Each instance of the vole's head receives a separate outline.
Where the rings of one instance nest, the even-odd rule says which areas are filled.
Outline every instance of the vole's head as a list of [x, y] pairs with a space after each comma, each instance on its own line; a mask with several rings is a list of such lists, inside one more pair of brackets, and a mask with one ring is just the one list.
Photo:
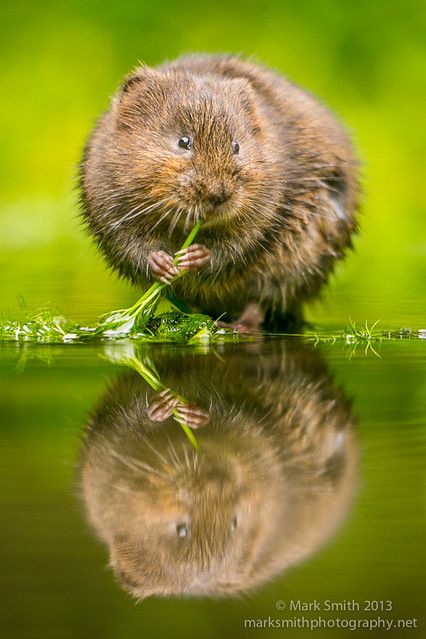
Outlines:
[[[145, 475], [144, 484], [132, 477], [132, 498], [122, 494], [128, 515], [120, 518], [120, 530], [116, 530], [110, 541], [110, 563], [120, 584], [139, 599], [153, 595], [199, 595], [238, 592], [244, 585], [258, 538], [265, 534], [263, 530], [271, 513], [261, 501], [265, 491], [257, 483], [247, 483], [246, 470], [233, 455], [225, 456], [214, 449], [199, 457], [187, 448], [176, 446], [172, 469], [162, 467], [162, 476]], [[160, 449], [163, 456], [169, 452], [170, 448]]]
[[[249, 590], [308, 556], [328, 538], [345, 512], [352, 493], [354, 479], [353, 436], [334, 431], [334, 424], [306, 451], [292, 451], [282, 433], [277, 441], [268, 429], [264, 432], [248, 414], [230, 411], [214, 425], [208, 424], [197, 435], [201, 450], [197, 453], [170, 419], [154, 431], [151, 422], [149, 435], [143, 435], [142, 402], [137, 401], [135, 410], [112, 412], [126, 421], [115, 424], [114, 432], [88, 439], [81, 475], [81, 488], [88, 515], [98, 534], [109, 545], [110, 563], [121, 586], [139, 599], [154, 595], [230, 595]], [[129, 428], [129, 421], [138, 415], [137, 428]]]
[[[103, 198], [111, 223], [117, 228], [144, 229], [172, 232], [177, 227], [187, 231], [201, 215], [211, 227], [225, 218], [246, 220], [263, 213], [267, 217], [272, 196], [269, 175], [271, 161], [255, 102], [253, 90], [248, 80], [220, 78], [212, 75], [202, 77], [171, 67], [165, 70], [142, 67], [128, 78], [114, 99], [108, 122], [101, 136], [88, 147], [86, 158], [86, 173], [90, 166], [90, 160], [94, 158], [97, 180], [103, 180]], [[102, 204], [98, 197], [97, 208]]]

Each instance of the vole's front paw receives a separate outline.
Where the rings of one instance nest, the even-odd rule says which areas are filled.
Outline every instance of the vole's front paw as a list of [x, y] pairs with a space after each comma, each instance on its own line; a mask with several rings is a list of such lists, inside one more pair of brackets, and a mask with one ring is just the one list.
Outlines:
[[164, 251], [158, 250], [160, 251], [152, 251], [148, 256], [148, 265], [153, 274], [156, 278], [164, 283], [168, 284], [178, 272], [177, 268], [174, 264], [172, 256]]
[[196, 429], [201, 427], [208, 423], [210, 419], [210, 416], [208, 412], [204, 410], [193, 405], [183, 404], [185, 403], [179, 403], [176, 411], [179, 418], [189, 427], [193, 429]]
[[171, 416], [174, 409], [178, 403], [178, 400], [173, 395], [169, 388], [156, 396], [155, 398], [148, 407], [147, 414], [148, 418], [152, 421], [159, 422], [163, 422]]
[[193, 244], [185, 249], [177, 252], [176, 254], [178, 265], [180, 269], [192, 271], [197, 270], [207, 265], [211, 259], [211, 252], [206, 246], [199, 244]]

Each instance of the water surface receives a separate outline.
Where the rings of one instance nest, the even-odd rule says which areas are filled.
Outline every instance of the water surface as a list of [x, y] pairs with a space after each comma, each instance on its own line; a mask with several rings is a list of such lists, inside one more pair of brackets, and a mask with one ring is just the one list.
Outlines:
[[[417, 341], [381, 344], [380, 358], [359, 352], [349, 360], [343, 345], [317, 345], [277, 340], [195, 350], [167, 345], [130, 350], [126, 345], [1, 347], [2, 485], [0, 496], [1, 527], [2, 625], [5, 637], [162, 637], [172, 624], [174, 637], [271, 636], [291, 631], [291, 636], [312, 636], [309, 628], [270, 628], [271, 620], [291, 619], [306, 624], [320, 618], [327, 620], [402, 619], [421, 627], [424, 580], [424, 490], [422, 483], [425, 438], [426, 386], [424, 343]], [[134, 369], [134, 361], [142, 362], [163, 385], [155, 390]], [[321, 638], [345, 632], [370, 637], [368, 629], [328, 629], [314, 631]], [[194, 448], [172, 411], [181, 406], [180, 418], [191, 427], [199, 448]], [[419, 634], [423, 631], [378, 628], [373, 636]], [[327, 601], [360, 606], [361, 610], [327, 611]], [[364, 611], [365, 601], [393, 602], [374, 604], [380, 610]], [[290, 610], [307, 602], [322, 610]], [[171, 389], [164, 400], [163, 388]]]

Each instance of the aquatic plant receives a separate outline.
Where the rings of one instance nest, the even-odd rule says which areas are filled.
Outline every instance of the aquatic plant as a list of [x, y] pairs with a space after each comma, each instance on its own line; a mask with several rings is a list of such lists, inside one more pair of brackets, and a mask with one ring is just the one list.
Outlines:
[[[133, 331], [139, 332], [145, 330], [148, 322], [153, 316], [162, 292], [169, 284], [157, 281], [147, 290], [133, 306], [127, 309], [116, 310], [111, 313], [105, 314], [96, 328], [96, 335], [103, 335], [112, 336], [122, 333], [127, 334]], [[178, 253], [184, 250], [190, 246], [194, 240], [202, 224], [202, 220], [199, 220], [194, 226], [186, 239]], [[169, 282], [172, 283], [185, 274], [186, 270], [180, 270], [178, 274]], [[175, 256], [174, 262], [177, 266], [177, 259]]]
[[[83, 341], [98, 338], [112, 340], [126, 338], [137, 339], [142, 341], [183, 342], [195, 342], [215, 340], [238, 340], [238, 332], [232, 329], [217, 326], [210, 316], [199, 314], [187, 314], [173, 309], [155, 317], [155, 312], [163, 291], [169, 284], [157, 281], [129, 308], [116, 310], [102, 316], [96, 325], [87, 327], [71, 322], [56, 313], [49, 306], [27, 315], [25, 321], [9, 320], [0, 321], [0, 341], [29, 341], [45, 343], [61, 343]], [[192, 244], [202, 224], [201, 219], [194, 226], [182, 246], [178, 254]], [[185, 275], [186, 271], [182, 268], [170, 283]], [[171, 302], [170, 307], [175, 309], [175, 305]], [[179, 258], [174, 259], [176, 265]]]

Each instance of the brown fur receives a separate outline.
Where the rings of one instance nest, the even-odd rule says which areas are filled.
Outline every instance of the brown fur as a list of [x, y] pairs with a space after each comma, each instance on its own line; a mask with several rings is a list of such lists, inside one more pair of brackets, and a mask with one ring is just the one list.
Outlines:
[[[211, 262], [197, 273], [189, 273], [175, 284], [176, 293], [188, 303], [216, 316], [227, 312], [234, 320], [251, 301], [260, 305], [270, 325], [300, 311], [301, 303], [315, 295], [326, 281], [336, 261], [341, 258], [356, 227], [357, 182], [354, 157], [346, 133], [333, 115], [310, 95], [272, 71], [234, 56], [189, 56], [157, 68], [139, 67], [127, 80], [96, 127], [88, 143], [81, 166], [83, 212], [89, 228], [112, 266], [141, 287], [152, 277], [147, 261], [150, 252], [161, 250], [173, 255], [200, 214], [206, 221], [196, 240], [211, 250]], [[183, 152], [176, 143], [183, 134], [193, 137], [192, 153]], [[225, 192], [230, 199], [220, 204], [212, 204], [212, 196]], [[240, 154], [232, 154], [231, 141], [239, 142]]]
[[[155, 423], [148, 416], [153, 394], [137, 373], [125, 373], [110, 387], [89, 422], [81, 458], [81, 490], [89, 519], [100, 538], [109, 546], [110, 563], [121, 585], [139, 599], [151, 595], [209, 595], [234, 594], [251, 589], [311, 555], [333, 532], [346, 513], [355, 485], [357, 451], [351, 412], [346, 399], [332, 381], [317, 352], [308, 347], [271, 345], [262, 353], [237, 351], [227, 350], [222, 357], [174, 352], [154, 362], [165, 384], [209, 413], [209, 422], [195, 431], [201, 452], [195, 452], [178, 424], [171, 417]], [[189, 526], [189, 536], [180, 539], [176, 529], [182, 522]]]

